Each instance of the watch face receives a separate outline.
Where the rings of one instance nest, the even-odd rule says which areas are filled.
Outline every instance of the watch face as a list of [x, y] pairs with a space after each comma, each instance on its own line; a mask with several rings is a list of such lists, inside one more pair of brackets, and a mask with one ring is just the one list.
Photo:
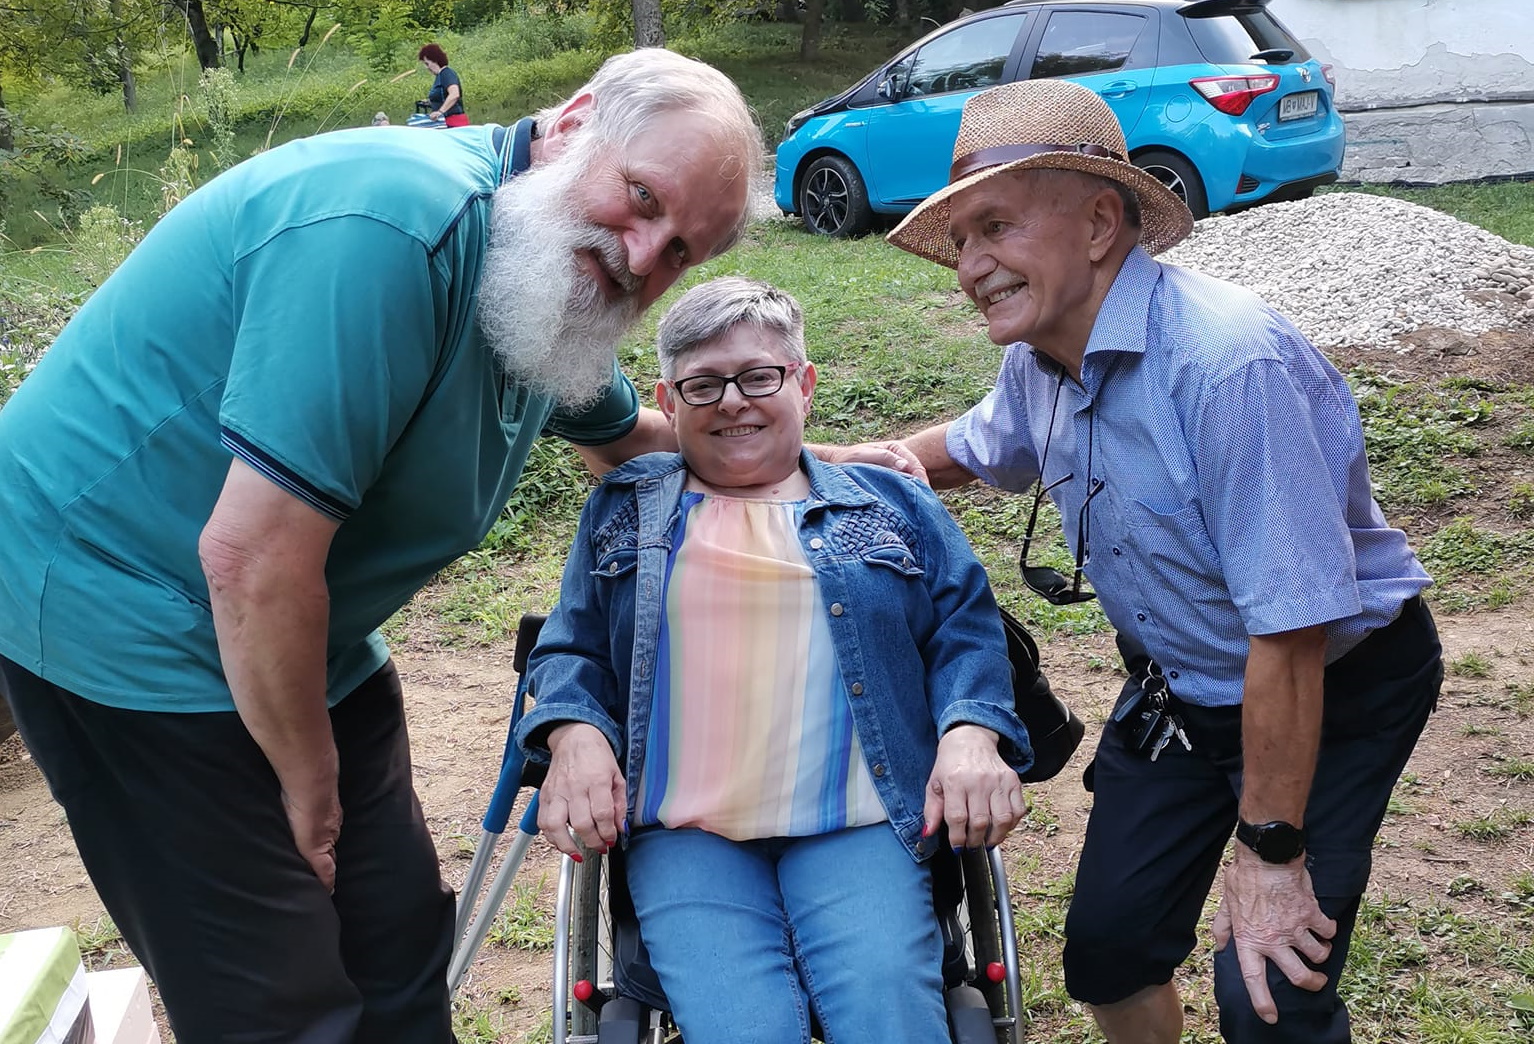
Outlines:
[[1263, 860], [1270, 863], [1287, 863], [1301, 855], [1305, 847], [1305, 834], [1303, 830], [1285, 822], [1275, 821], [1254, 826], [1244, 823], [1239, 824], [1237, 833], [1240, 840], [1247, 845]]

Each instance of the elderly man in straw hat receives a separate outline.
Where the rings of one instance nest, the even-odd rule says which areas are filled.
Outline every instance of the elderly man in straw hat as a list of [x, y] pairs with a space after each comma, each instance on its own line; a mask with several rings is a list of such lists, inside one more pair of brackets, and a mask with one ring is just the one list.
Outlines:
[[[948, 186], [915, 210], [888, 238], [898, 247], [951, 268], [1006, 352], [995, 388], [967, 414], [907, 440], [938, 486], [976, 479], [1035, 496], [1021, 555], [1026, 586], [1057, 605], [1100, 597], [1130, 674], [1083, 781], [1095, 795], [1066, 927], [1065, 972], [1069, 993], [1089, 1005], [1110, 1042], [1179, 1040], [1183, 1012], [1172, 975], [1194, 947], [1199, 914], [1233, 830], [1237, 839], [1215, 921], [1215, 989], [1227, 1041], [1347, 1041], [1350, 1028], [1336, 988], [1388, 795], [1435, 703], [1442, 676], [1440, 642], [1420, 594], [1430, 581], [1400, 531], [1388, 527], [1372, 497], [1357, 406], [1339, 373], [1287, 320], [1246, 290], [1153, 259], [1191, 232], [1190, 212], [1166, 187], [1128, 163], [1125, 139], [1109, 107], [1089, 89], [1064, 81], [1033, 81], [986, 90], [965, 105]], [[1075, 560], [1074, 576], [1043, 566], [1031, 537], [1044, 494], [1058, 506]]]

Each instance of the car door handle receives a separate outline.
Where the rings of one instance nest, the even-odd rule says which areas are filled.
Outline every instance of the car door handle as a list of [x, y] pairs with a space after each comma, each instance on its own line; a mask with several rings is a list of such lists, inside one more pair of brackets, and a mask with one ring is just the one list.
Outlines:
[[1103, 96], [1109, 98], [1122, 98], [1134, 92], [1138, 87], [1138, 83], [1134, 81], [1121, 80], [1105, 85], [1099, 93]]

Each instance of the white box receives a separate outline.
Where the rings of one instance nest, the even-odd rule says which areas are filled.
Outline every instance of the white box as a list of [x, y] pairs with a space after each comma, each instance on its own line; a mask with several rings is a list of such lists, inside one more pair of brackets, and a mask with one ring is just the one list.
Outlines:
[[160, 1044], [161, 1038], [153, 1014], [147, 986], [147, 978], [142, 968], [132, 967], [90, 973], [86, 976], [91, 1014], [93, 1018], [96, 1044]]

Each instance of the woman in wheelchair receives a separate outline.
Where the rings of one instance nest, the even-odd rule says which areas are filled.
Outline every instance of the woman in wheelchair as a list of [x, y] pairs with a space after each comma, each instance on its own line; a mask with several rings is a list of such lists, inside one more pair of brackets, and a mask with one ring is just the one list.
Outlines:
[[985, 573], [945, 508], [927, 487], [902, 474], [864, 465], [829, 466], [804, 451], [803, 436], [817, 373], [805, 357], [802, 312], [793, 298], [766, 284], [726, 277], [695, 287], [660, 321], [658, 398], [682, 452], [641, 457], [609, 473], [585, 507], [560, 596], [527, 666], [533, 703], [515, 733], [530, 761], [548, 763], [538, 827], [571, 858], [622, 844], [640, 932], [686, 1044], [809, 1041], [812, 1014], [835, 1043], [948, 1040], [929, 860], [941, 847], [996, 846], [1026, 811], [1018, 777], [1033, 759], [1025, 730], [1015, 714], [1005, 639]]

